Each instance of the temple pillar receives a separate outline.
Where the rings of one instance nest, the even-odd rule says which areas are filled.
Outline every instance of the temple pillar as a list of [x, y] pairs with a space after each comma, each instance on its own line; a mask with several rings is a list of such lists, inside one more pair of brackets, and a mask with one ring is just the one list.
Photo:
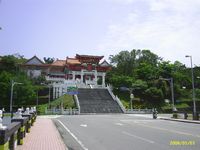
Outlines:
[[57, 87], [55, 87], [55, 98], [57, 98]]
[[102, 76], [102, 86], [105, 87], [105, 73], [103, 73]]
[[59, 97], [63, 96], [62, 95], [62, 87], [60, 85], [59, 90]]
[[59, 96], [59, 87], [57, 87], [57, 99]]
[[81, 83], [83, 83], [83, 71], [81, 69]]
[[97, 71], [95, 71], [95, 76], [94, 81], [95, 79], [95, 85], [97, 85]]
[[75, 81], [75, 72], [73, 70], [72, 74], [73, 72], [73, 81]]
[[55, 87], [53, 87], [53, 99], [55, 99]]

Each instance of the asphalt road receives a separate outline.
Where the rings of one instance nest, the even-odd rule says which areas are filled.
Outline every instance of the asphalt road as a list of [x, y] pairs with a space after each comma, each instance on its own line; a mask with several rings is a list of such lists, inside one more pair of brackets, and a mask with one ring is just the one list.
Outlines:
[[122, 114], [120, 115], [90, 115], [64, 116], [54, 119], [55, 124], [60, 132], [63, 139], [69, 150], [149, 150], [177, 150], [175, 149], [184, 150], [200, 150], [200, 125], [198, 124], [169, 121], [156, 119], [152, 119], [151, 116], [145, 115], [132, 115]]

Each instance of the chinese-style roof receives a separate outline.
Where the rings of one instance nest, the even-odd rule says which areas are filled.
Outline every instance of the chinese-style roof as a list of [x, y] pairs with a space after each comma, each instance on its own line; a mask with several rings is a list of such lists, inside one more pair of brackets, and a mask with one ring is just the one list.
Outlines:
[[81, 64], [81, 63], [78, 59], [74, 58], [68, 58], [67, 56], [66, 60], [66, 64]]
[[25, 65], [42, 65], [45, 63], [36, 56], [31, 57], [33, 58], [28, 59], [25, 63]]
[[50, 65], [52, 66], [65, 66], [66, 62], [65, 60], [57, 60]]
[[82, 58], [95, 58], [100, 60], [105, 56], [101, 56], [87, 55], [82, 55], [76, 54], [76, 58], [79, 58], [77, 59]]
[[100, 66], [105, 67], [110, 67], [110, 65], [105, 59], [100, 65]]

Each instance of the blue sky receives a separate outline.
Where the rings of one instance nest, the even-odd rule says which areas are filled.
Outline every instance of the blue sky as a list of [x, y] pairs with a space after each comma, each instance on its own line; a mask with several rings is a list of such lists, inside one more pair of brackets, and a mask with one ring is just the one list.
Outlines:
[[188, 65], [190, 61], [183, 56], [188, 54], [193, 56], [193, 63], [200, 66], [200, 0], [112, 0], [27, 0], [0, 0], [0, 26], [3, 30], [0, 30], [0, 55], [19, 53], [27, 58], [37, 55], [40, 58], [47, 57], [51, 57], [63, 59], [67, 56], [73, 57], [76, 53], [81, 54], [104, 55], [106, 59], [110, 55], [116, 54], [121, 50], [144, 49], [149, 49], [166, 60], [173, 61], [178, 60]]

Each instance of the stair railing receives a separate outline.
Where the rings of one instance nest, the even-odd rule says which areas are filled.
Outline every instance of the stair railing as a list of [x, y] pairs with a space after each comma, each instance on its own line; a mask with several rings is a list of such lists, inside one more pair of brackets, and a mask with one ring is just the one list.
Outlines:
[[74, 95], [76, 105], [78, 109], [78, 114], [80, 114], [80, 106], [79, 102], [78, 97], [77, 95]]
[[113, 94], [112, 89], [111, 91], [111, 86], [109, 85], [107, 85], [107, 89], [113, 100], [115, 100], [118, 104], [123, 112], [124, 113], [126, 113], [126, 110], [119, 98]]

